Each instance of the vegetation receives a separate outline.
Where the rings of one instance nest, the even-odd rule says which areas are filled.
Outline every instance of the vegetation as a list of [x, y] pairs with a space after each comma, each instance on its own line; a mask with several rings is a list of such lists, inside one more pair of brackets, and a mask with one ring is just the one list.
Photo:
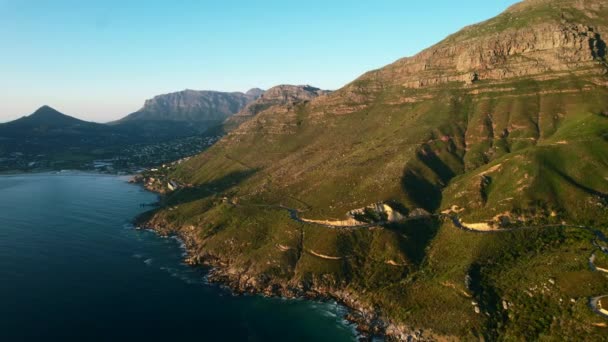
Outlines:
[[[159, 230], [192, 239], [193, 253], [202, 259], [216, 261], [241, 279], [256, 278], [258, 291], [271, 287], [298, 287], [357, 299], [357, 305], [399, 324], [431, 331], [433, 335], [465, 339], [506, 340], [574, 339], [601, 340], [608, 336], [607, 321], [588, 308], [589, 297], [608, 293], [607, 276], [589, 269], [589, 256], [598, 251], [596, 237], [583, 224], [608, 234], [608, 96], [605, 55], [578, 64], [572, 63], [565, 72], [549, 68], [530, 76], [475, 80], [472, 84], [447, 80], [423, 86], [403, 84], [400, 78], [418, 66], [401, 61], [366, 75], [326, 97], [287, 106], [275, 106], [250, 119], [205, 152], [178, 166], [168, 177], [192, 186], [168, 194], [162, 207], [148, 221]], [[599, 2], [586, 0], [571, 6], [567, 2], [530, 1], [521, 5], [530, 11], [512, 10], [495, 19], [460, 32], [434, 48], [494, 35], [509, 29], [533, 28], [543, 23], [589, 24], [606, 28], [605, 17], [585, 13], [605, 13], [605, 6], [585, 12], [576, 7]], [[296, 209], [303, 218], [330, 221], [344, 220], [348, 211], [380, 202], [398, 204], [402, 212], [449, 212], [468, 224], [487, 225], [492, 228], [527, 228], [484, 233], [462, 230], [437, 215], [366, 229], [340, 228], [303, 223], [291, 218], [285, 207]], [[500, 56], [495, 60], [531, 61], [507, 65], [522, 68], [547, 62], [533, 53], [525, 56]], [[367, 210], [356, 218], [371, 222], [383, 221], [383, 214]], [[554, 49], [552, 56], [571, 52], [567, 46]], [[604, 262], [598, 255], [598, 267]]]
[[218, 140], [224, 133], [220, 123], [208, 121], [194, 127], [188, 123], [169, 121], [136, 122], [128, 121], [119, 124], [107, 125], [82, 121], [60, 113], [49, 107], [45, 106], [29, 116], [0, 125], [0, 171], [28, 170], [95, 169], [103, 171], [134, 171], [144, 167], [177, 160], [200, 152]]

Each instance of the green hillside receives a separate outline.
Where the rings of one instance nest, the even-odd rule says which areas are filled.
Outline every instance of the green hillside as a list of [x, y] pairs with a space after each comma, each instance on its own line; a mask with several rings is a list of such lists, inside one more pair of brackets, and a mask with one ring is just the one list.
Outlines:
[[[552, 1], [522, 2], [494, 19], [467, 28], [415, 56], [368, 73], [338, 91], [305, 102], [273, 107], [246, 121], [205, 152], [178, 167], [166, 178], [178, 181], [183, 187], [164, 198], [164, 207], [148, 215], [148, 225], [164, 233], [175, 233], [186, 239], [193, 260], [218, 266], [214, 277], [240, 290], [286, 295], [314, 293], [335, 297], [360, 310], [371, 327], [399, 338], [422, 329], [428, 338], [511, 340], [562, 339], [600, 340], [608, 338], [608, 320], [589, 309], [589, 298], [608, 293], [608, 278], [589, 268], [588, 259], [599, 240], [592, 230], [608, 232], [608, 83], [605, 40], [608, 30], [608, 4], [600, 0]], [[348, 220], [347, 212], [382, 202], [403, 216], [429, 214], [419, 219], [397, 219], [368, 227], [336, 227], [297, 220], [285, 208], [297, 210], [297, 218], [324, 221]], [[355, 218], [386, 222], [389, 213], [368, 209]], [[451, 215], [466, 227], [486, 233], [458, 229], [447, 216]]]

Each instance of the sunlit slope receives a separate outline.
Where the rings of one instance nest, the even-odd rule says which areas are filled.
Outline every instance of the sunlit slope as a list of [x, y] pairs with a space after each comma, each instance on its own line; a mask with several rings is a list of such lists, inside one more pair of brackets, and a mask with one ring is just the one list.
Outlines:
[[[165, 208], [153, 214], [152, 226], [190, 238], [197, 260], [221, 266], [223, 279], [241, 289], [287, 294], [294, 288], [332, 294], [354, 306], [411, 328], [424, 328], [444, 337], [527, 340], [548, 337], [595, 339], [605, 336], [601, 319], [588, 308], [589, 297], [608, 292], [605, 276], [589, 269], [588, 257], [594, 250], [593, 233], [584, 229], [540, 227], [563, 223], [608, 228], [608, 85], [605, 37], [608, 33], [608, 5], [603, 1], [524, 1], [492, 20], [470, 26], [419, 54], [368, 73], [331, 94], [266, 110], [246, 121], [210, 149], [178, 167], [169, 177], [189, 186], [167, 197]], [[372, 228], [332, 228], [295, 221], [285, 207], [299, 210], [302, 218], [329, 221], [345, 220], [348, 211], [379, 202], [386, 203], [404, 215], [425, 212], [457, 215], [464, 223], [489, 229], [527, 227], [537, 228], [482, 235], [457, 229], [449, 220], [435, 217]]]

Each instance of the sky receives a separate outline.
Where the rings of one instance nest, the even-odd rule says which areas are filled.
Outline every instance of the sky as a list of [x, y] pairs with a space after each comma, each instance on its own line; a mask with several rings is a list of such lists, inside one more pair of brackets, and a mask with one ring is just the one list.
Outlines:
[[268, 0], [198, 0], [145, 1], [131, 0], [0, 0], [0, 122], [12, 120], [31, 113], [43, 105], [49, 105], [64, 113], [89, 121], [105, 122], [117, 119], [141, 108], [145, 99], [161, 94], [188, 89], [230, 91], [245, 91], [254, 87], [266, 89], [279, 84], [308, 84], [325, 89], [338, 89], [367, 71], [381, 67], [403, 57], [410, 56], [436, 43], [465, 26], [491, 18], [518, 1], [512, 0], [443, 0], [423, 1], [387, 0], [310, 0], [306, 1]]

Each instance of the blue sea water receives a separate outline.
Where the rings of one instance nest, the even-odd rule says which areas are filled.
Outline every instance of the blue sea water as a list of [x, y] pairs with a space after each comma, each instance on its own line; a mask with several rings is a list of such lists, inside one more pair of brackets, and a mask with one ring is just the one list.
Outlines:
[[135, 230], [128, 222], [144, 209], [139, 204], [155, 202], [156, 196], [128, 183], [126, 177], [79, 173], [0, 175], [0, 341], [313, 341], [351, 341], [356, 338], [352, 327], [344, 321], [344, 307], [331, 303], [320, 303], [302, 300], [269, 299], [257, 296], [235, 296], [217, 286], [205, 283], [205, 270], [184, 265], [178, 240], [159, 237], [152, 232]]

